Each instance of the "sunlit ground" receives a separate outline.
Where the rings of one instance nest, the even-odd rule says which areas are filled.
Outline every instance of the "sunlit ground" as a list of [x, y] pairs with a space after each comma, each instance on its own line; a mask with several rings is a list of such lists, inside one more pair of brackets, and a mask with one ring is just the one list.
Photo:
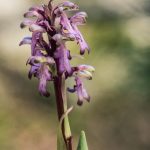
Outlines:
[[[74, 108], [70, 115], [70, 119], [74, 138], [74, 145], [76, 145], [79, 133], [83, 128], [86, 132], [89, 148], [91, 150], [150, 150], [150, 27], [150, 19], [149, 14], [150, 6], [150, 2], [146, 0], [130, 0], [126, 1], [120, 0], [109, 0], [85, 1], [81, 1], [81, 9], [86, 10], [89, 15], [87, 26], [82, 26], [81, 29], [92, 50], [90, 55], [86, 55], [84, 60], [80, 60], [75, 58], [71, 64], [86, 63], [94, 66], [96, 70], [92, 81], [85, 82], [87, 88], [92, 98], [90, 103], [84, 103], [83, 107], [76, 106], [77, 97], [73, 94], [68, 95], [70, 103]], [[23, 36], [31, 34], [26, 30], [20, 30], [19, 25], [23, 18], [22, 15], [29, 7], [35, 3], [43, 3], [40, 1], [35, 1], [15, 0], [8, 2], [1, 0], [0, 11], [1, 9], [0, 18], [0, 72], [0, 150], [43, 150], [56, 149], [57, 115], [56, 117], [55, 101], [52, 84], [50, 85], [51, 95], [50, 99], [42, 98], [38, 93], [38, 83], [36, 79], [28, 80], [27, 75], [29, 67], [25, 65], [26, 61], [30, 55], [30, 49], [28, 46], [20, 47], [18, 45]], [[79, 53], [78, 47], [71, 43], [69, 46], [73, 54]], [[72, 85], [72, 79], [67, 84]], [[75, 2], [80, 3], [80, 1]]]

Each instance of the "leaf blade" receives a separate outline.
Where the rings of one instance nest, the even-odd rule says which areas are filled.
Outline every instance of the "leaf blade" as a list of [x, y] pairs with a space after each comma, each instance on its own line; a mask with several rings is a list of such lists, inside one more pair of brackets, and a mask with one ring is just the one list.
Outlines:
[[78, 145], [77, 150], [88, 150], [88, 147], [85, 133], [86, 132], [82, 131], [81, 132]]

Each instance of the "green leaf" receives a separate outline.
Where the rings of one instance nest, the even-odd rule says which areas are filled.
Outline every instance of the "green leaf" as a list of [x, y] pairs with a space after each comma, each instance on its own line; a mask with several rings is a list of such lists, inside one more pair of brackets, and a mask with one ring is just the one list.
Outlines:
[[[66, 93], [65, 78], [65, 74], [63, 74], [62, 77], [61, 89], [63, 101], [64, 107], [64, 111], [67, 111], [67, 102]], [[65, 134], [64, 132], [66, 139], [69, 139], [72, 135], [71, 136], [71, 131], [69, 121], [68, 116], [67, 114], [64, 118], [64, 130]]]
[[65, 143], [62, 132], [61, 127], [61, 126], [58, 127], [57, 138], [57, 150], [66, 150], [66, 146]]
[[88, 147], [86, 139], [85, 132], [83, 131], [81, 131], [80, 137], [78, 145], [77, 150], [88, 150]]
[[65, 142], [63, 137], [62, 128], [61, 129], [63, 121], [66, 117], [71, 111], [73, 108], [74, 107], [72, 107], [68, 109], [62, 116], [59, 123], [57, 134], [57, 150], [66, 150], [67, 149], [66, 146]]
[[71, 131], [68, 117], [67, 115], [64, 119], [64, 128], [65, 132], [64, 130], [66, 139], [69, 139], [72, 135], [71, 136]]

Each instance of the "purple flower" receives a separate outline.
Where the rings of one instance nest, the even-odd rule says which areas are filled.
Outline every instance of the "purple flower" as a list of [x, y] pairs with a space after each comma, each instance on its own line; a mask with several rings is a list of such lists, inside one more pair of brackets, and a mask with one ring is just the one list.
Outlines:
[[39, 86], [38, 88], [41, 95], [48, 97], [50, 94], [47, 88], [48, 81], [54, 81], [56, 77], [60, 76], [64, 74], [66, 79], [70, 77], [75, 77], [75, 85], [73, 89], [67, 89], [71, 92], [76, 92], [78, 96], [78, 104], [81, 106], [84, 100], [90, 101], [90, 98], [85, 89], [81, 80], [84, 79], [92, 80], [92, 73], [95, 69], [91, 66], [87, 65], [79, 65], [75, 67], [71, 66], [70, 62], [72, 58], [71, 51], [66, 48], [66, 42], [71, 41], [77, 41], [80, 47], [80, 54], [83, 55], [87, 49], [89, 53], [89, 48], [77, 26], [80, 25], [84, 25], [86, 22], [87, 13], [83, 12], [77, 12], [73, 17], [68, 17], [66, 11], [72, 11], [80, 9], [77, 5], [71, 2], [67, 1], [61, 3], [54, 7], [51, 0], [50, 0], [48, 5], [36, 6], [32, 7], [24, 14], [25, 20], [21, 23], [20, 27], [23, 28], [28, 27], [30, 32], [32, 33], [32, 36], [23, 38], [19, 45], [29, 44], [31, 47], [31, 55], [27, 61], [27, 62], [31, 67], [28, 76], [31, 80], [32, 76], [36, 77], [39, 81]]
[[67, 72], [69, 75], [73, 73], [72, 72], [70, 64], [68, 55], [69, 51], [67, 50], [66, 49], [63, 44], [62, 46], [61, 44], [61, 46], [57, 48], [55, 54], [54, 55], [55, 59], [59, 60], [58, 61], [59, 66], [58, 64], [59, 68], [58, 69], [59, 74], [61, 74], [65, 72]]
[[83, 85], [82, 81], [80, 81], [82, 80], [78, 77], [75, 78], [76, 86], [75, 84], [73, 89], [68, 88], [68, 91], [72, 93], [75, 92], [77, 92], [78, 98], [77, 104], [80, 105], [82, 105], [84, 101], [85, 100], [89, 102], [90, 102], [90, 97], [87, 92]]
[[88, 65], [80, 65], [78, 66], [73, 68], [74, 73], [73, 74], [74, 78], [75, 76], [75, 80], [76, 84], [75, 84], [73, 89], [68, 88], [68, 91], [72, 93], [77, 92], [78, 97], [78, 101], [77, 103], [78, 105], [82, 105], [84, 100], [88, 101], [88, 102], [90, 101], [90, 97], [87, 92], [83, 85], [83, 83], [81, 79], [86, 79], [91, 80], [92, 78], [92, 74], [95, 70], [92, 66]]
[[85, 12], [80, 12], [76, 14], [70, 18], [71, 25], [73, 29], [76, 33], [78, 36], [76, 36], [77, 43], [80, 45], [80, 53], [82, 56], [85, 52], [85, 50], [88, 50], [88, 54], [90, 51], [90, 49], [88, 45], [85, 41], [77, 26], [77, 25], [81, 25], [85, 24], [87, 15]]
[[54, 52], [54, 57], [57, 61], [58, 59], [58, 70], [59, 74], [62, 74], [64, 72], [68, 73], [68, 75], [71, 75], [72, 73], [72, 71], [69, 60], [70, 58], [70, 53], [68, 49], [67, 51], [65, 44], [65, 40], [67, 40], [67, 38], [62, 36], [63, 35], [57, 34], [54, 36], [53, 35], [53, 39], [57, 42], [55, 43], [59, 46], [56, 48], [55, 54]]
[[40, 94], [47, 97], [50, 96], [49, 92], [46, 90], [47, 82], [53, 80], [52, 71], [50, 68], [50, 65], [54, 65], [55, 63], [54, 59], [50, 57], [38, 56], [31, 56], [26, 63], [31, 65], [31, 68], [29, 72], [29, 75], [28, 75], [31, 80], [32, 76], [33, 75], [39, 79], [39, 90]]
[[37, 76], [39, 79], [39, 90], [40, 94], [44, 96], [49, 97], [50, 95], [46, 87], [47, 85], [47, 81], [48, 81], [52, 80], [52, 76], [49, 70], [48, 66], [43, 64], [44, 65], [41, 65], [38, 71]]

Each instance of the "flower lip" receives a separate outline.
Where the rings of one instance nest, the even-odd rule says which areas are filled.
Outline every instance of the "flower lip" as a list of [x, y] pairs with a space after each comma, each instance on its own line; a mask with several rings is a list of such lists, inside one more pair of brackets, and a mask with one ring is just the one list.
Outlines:
[[30, 11], [40, 11], [44, 12], [44, 10], [42, 6], [32, 6], [34, 7], [30, 7], [29, 10]]
[[35, 17], [43, 18], [43, 16], [41, 14], [34, 10], [35, 11], [29, 11], [24, 14], [25, 19], [26, 18]]
[[33, 32], [37, 31], [40, 32], [44, 32], [42, 33], [46, 32], [44, 28], [36, 24], [31, 24], [29, 28], [30, 31]]
[[75, 15], [70, 18], [70, 22], [77, 25], [84, 25], [86, 23], [86, 19], [88, 16], [86, 12], [79, 12], [75, 14]]
[[80, 65], [76, 67], [73, 67], [73, 73], [74, 71], [73, 75], [76, 77], [79, 77], [84, 78], [90, 80], [92, 80], [92, 74], [95, 70], [95, 68], [89, 65]]
[[89, 103], [90, 101], [90, 97], [87, 92], [83, 85], [83, 84], [80, 78], [78, 77], [75, 78], [76, 84], [76, 86], [74, 87], [76, 90], [78, 95], [78, 99], [77, 104], [81, 106], [82, 105], [84, 100], [88, 101]]
[[74, 10], [78, 10], [79, 8], [79, 6], [69, 1], [66, 1], [62, 3], [57, 7], [62, 8], [63, 8], [63, 10], [71, 11]]
[[95, 68], [94, 67], [89, 65], [86, 65], [82, 64], [84, 65], [80, 65], [76, 68], [78, 68], [78, 70], [84, 71], [85, 70], [93, 73], [95, 70]]
[[92, 75], [89, 71], [85, 70], [83, 71], [79, 71], [77, 72], [77, 76], [88, 79], [88, 80], [92, 80]]
[[26, 19], [20, 24], [21, 29], [22, 28], [26, 28], [24, 27], [29, 26], [31, 25], [35, 22], [34, 21]]
[[88, 16], [86, 12], [78, 12], [77, 15], [83, 17], [87, 18]]
[[19, 46], [21, 46], [25, 44], [31, 44], [32, 42], [32, 37], [25, 37], [19, 44]]
[[38, 63], [44, 63], [51, 64], [55, 64], [55, 62], [53, 58], [51, 57], [37, 56], [31, 56], [27, 61], [26, 65], [27, 64], [29, 64], [34, 65]]

